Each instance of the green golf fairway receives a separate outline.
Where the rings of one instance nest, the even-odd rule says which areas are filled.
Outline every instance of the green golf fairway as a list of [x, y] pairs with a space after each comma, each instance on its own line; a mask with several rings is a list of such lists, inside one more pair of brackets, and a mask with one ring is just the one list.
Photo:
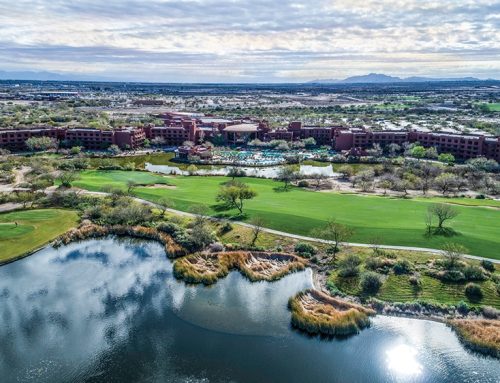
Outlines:
[[[75, 211], [58, 209], [41, 209], [37, 210], [26, 210], [0, 214], [0, 264], [18, 257], [40, 247], [54, 239], [76, 225], [78, 221], [78, 216]], [[14, 226], [17, 221], [18, 227]]]
[[[321, 227], [328, 218], [333, 218], [355, 230], [350, 242], [373, 243], [375, 238], [380, 244], [436, 248], [440, 248], [447, 242], [455, 242], [464, 245], [471, 254], [491, 258], [500, 259], [500, 210], [495, 208], [454, 205], [459, 214], [455, 219], [444, 224], [458, 233], [451, 237], [438, 236], [426, 237], [424, 219], [428, 206], [432, 203], [421, 199], [406, 199], [348, 194], [315, 192], [293, 187], [288, 191], [281, 191], [282, 183], [272, 180], [253, 178], [240, 178], [244, 182], [257, 191], [257, 197], [244, 203], [245, 219], [258, 215], [265, 219], [265, 227], [301, 235], [311, 235], [313, 229]], [[215, 198], [221, 184], [228, 181], [229, 177], [192, 177], [169, 177], [167, 182], [175, 188], [163, 188], [139, 187], [134, 190], [134, 194], [143, 199], [154, 201], [162, 197], [168, 197], [173, 201], [176, 209], [187, 210], [194, 205], [207, 205], [212, 215], [232, 217], [237, 214], [237, 210], [221, 211], [216, 203]], [[129, 173], [128, 179], [133, 179], [135, 173], [143, 175], [139, 172], [106, 172], [86, 171], [75, 185], [90, 190], [99, 190], [103, 186], [112, 182], [119, 183], [118, 178], [122, 176], [116, 173]], [[153, 177], [159, 177], [152, 175], [151, 183], [160, 183]], [[433, 203], [447, 199], [432, 199]], [[125, 180], [121, 186], [125, 188]], [[96, 183], [98, 177], [100, 182]]]

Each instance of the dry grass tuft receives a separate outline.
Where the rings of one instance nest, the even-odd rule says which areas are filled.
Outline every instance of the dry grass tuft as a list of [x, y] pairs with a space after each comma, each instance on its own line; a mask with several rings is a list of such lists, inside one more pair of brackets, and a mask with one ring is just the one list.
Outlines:
[[292, 325], [302, 330], [313, 334], [336, 335], [348, 335], [357, 333], [362, 329], [369, 326], [369, 315], [375, 315], [374, 311], [355, 304], [332, 297], [313, 289], [310, 289], [299, 293], [294, 297], [289, 299], [289, 307], [292, 313]]
[[474, 350], [500, 358], [500, 320], [485, 320], [457, 319], [455, 320], [450, 320], [448, 323], [457, 333], [462, 341], [468, 346]]
[[198, 283], [211, 284], [224, 277], [233, 269], [237, 269], [251, 281], [259, 281], [263, 280], [270, 281], [276, 280], [281, 278], [286, 274], [304, 269], [307, 262], [303, 259], [293, 255], [278, 253], [255, 252], [245, 251], [237, 251], [233, 252], [223, 252], [206, 254], [200, 253], [189, 255], [183, 258], [176, 260], [174, 264], [174, 275], [178, 278], [191, 283]]

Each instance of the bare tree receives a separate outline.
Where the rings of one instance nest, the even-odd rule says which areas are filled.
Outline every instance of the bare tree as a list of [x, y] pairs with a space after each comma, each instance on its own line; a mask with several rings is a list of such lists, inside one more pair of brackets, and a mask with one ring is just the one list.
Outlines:
[[253, 247], [255, 244], [259, 236], [263, 229], [265, 222], [263, 218], [259, 216], [254, 216], [250, 222], [252, 226], [252, 237], [251, 246]]
[[316, 234], [320, 237], [332, 241], [333, 243], [332, 251], [334, 260], [335, 260], [335, 257], [339, 250], [339, 245], [343, 242], [347, 241], [353, 234], [353, 230], [350, 228], [342, 224], [337, 222], [332, 218], [327, 221], [325, 226], [317, 231]]
[[458, 210], [451, 206], [447, 204], [434, 204], [428, 207], [428, 213], [436, 217], [438, 221], [437, 230], [443, 230], [443, 225], [445, 221], [450, 220], [454, 218], [459, 214]]
[[467, 249], [463, 246], [459, 244], [453, 243], [446, 243], [443, 247], [443, 253], [447, 260], [447, 267], [450, 269], [454, 269], [457, 265], [463, 254], [467, 253]]
[[284, 166], [279, 169], [277, 176], [277, 179], [283, 182], [284, 182], [284, 189], [287, 190], [290, 183], [298, 178], [298, 173], [295, 167], [293, 166]]
[[139, 185], [133, 180], [127, 180], [126, 185], [127, 183], [127, 194], [131, 194], [134, 188], [135, 188]]
[[432, 233], [433, 215], [433, 213], [428, 209], [424, 218], [425, 219], [426, 229], [426, 234], [430, 236]]
[[156, 201], [156, 205], [160, 211], [160, 216], [163, 217], [168, 209], [173, 207], [174, 205], [173, 203], [170, 199], [163, 197]]
[[321, 182], [327, 178], [327, 176], [323, 174], [320, 173], [310, 174], [309, 178], [313, 180], [315, 184], [315, 189], [319, 189], [321, 185]]

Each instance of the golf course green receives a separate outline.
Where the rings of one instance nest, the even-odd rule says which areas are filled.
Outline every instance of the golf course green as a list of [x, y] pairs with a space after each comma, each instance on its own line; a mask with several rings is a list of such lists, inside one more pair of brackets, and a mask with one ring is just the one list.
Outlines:
[[54, 239], [65, 232], [72, 227], [76, 226], [78, 221], [78, 216], [75, 211], [59, 209], [39, 209], [35, 210], [26, 210], [0, 214], [0, 264], [13, 260], [42, 246]]
[[300, 235], [311, 235], [313, 230], [324, 225], [326, 219], [332, 218], [354, 229], [354, 234], [349, 241], [354, 242], [434, 248], [440, 248], [447, 242], [455, 242], [464, 245], [470, 254], [491, 258], [500, 259], [500, 208], [453, 205], [460, 214], [446, 225], [456, 231], [456, 235], [449, 237], [437, 235], [426, 237], [424, 219], [428, 206], [443, 199], [432, 199], [431, 203], [423, 199], [408, 199], [325, 192], [315, 192], [293, 187], [286, 191], [282, 191], [282, 183], [273, 180], [253, 178], [241, 178], [240, 181], [245, 182], [259, 194], [253, 200], [245, 201], [243, 217], [237, 217], [237, 210], [221, 210], [215, 199], [220, 186], [230, 179], [226, 177], [203, 177], [193, 176], [163, 177], [141, 172], [107, 171], [84, 171], [74, 186], [97, 191], [110, 184], [126, 188], [126, 181], [130, 179], [143, 184], [159, 184], [161, 179], [172, 187], [138, 187], [134, 189], [134, 194], [141, 198], [152, 201], [165, 197], [172, 200], [176, 209], [188, 211], [193, 205], [206, 205], [213, 216], [233, 218], [245, 220], [258, 215], [264, 219], [266, 227]]

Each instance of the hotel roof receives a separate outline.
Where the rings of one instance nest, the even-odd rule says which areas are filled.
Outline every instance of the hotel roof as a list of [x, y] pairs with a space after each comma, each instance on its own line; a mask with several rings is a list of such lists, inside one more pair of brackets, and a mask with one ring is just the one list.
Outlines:
[[258, 124], [247, 123], [243, 123], [241, 124], [231, 125], [226, 127], [223, 131], [232, 132], [257, 132], [258, 130]]

